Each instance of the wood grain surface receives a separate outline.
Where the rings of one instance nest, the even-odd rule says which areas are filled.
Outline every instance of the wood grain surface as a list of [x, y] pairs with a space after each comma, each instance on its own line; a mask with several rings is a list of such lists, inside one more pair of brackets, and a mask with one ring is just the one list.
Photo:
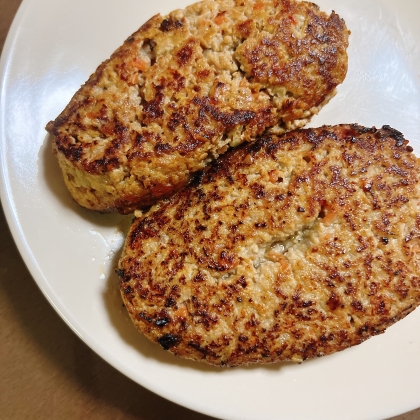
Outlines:
[[[211, 420], [211, 417], [196, 413], [172, 403], [152, 393], [128, 379], [105, 362], [85, 345], [65, 324], [45, 299], [27, 270], [14, 244], [2, 212], [0, 213], [0, 419], [10, 420], [33, 419], [90, 419], [113, 420], [118, 419], [159, 420], [179, 419], [186, 420]], [[9, 27], [22, 0], [0, 0], [0, 49], [2, 49]], [[420, 420], [420, 409], [395, 417], [391, 420]]]

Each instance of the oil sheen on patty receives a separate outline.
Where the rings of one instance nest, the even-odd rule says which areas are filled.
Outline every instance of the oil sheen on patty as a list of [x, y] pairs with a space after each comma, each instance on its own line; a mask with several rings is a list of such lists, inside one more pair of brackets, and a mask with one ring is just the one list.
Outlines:
[[248, 0], [206, 0], [165, 16], [154, 16], [128, 39], [108, 60], [104, 62], [74, 96], [61, 114], [47, 125], [47, 130], [54, 136], [53, 148], [61, 167], [66, 185], [76, 202], [85, 207], [103, 212], [131, 213], [138, 208], [145, 208], [185, 187], [193, 174], [231, 148], [267, 132], [280, 133], [301, 127], [335, 94], [336, 88], [345, 78], [347, 70], [347, 50], [349, 33], [344, 22], [336, 13], [325, 14], [313, 3], [291, 0], [262, 1]]
[[419, 162], [401, 133], [385, 125], [380, 129], [349, 125], [302, 129], [280, 135], [265, 136], [229, 152], [198, 175], [192, 184], [172, 197], [162, 201], [134, 221], [127, 238], [119, 264], [120, 288], [124, 303], [137, 329], [154, 342], [178, 356], [222, 366], [233, 366], [289, 360], [300, 361], [333, 353], [361, 343], [370, 337], [378, 334], [416, 308], [420, 302], [420, 209]]

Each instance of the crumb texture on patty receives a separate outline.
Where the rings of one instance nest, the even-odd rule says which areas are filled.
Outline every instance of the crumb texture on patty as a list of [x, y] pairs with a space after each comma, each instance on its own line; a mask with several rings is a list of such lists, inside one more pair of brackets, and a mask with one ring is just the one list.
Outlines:
[[124, 303], [136, 327], [150, 339], [179, 356], [223, 366], [230, 366], [286, 360], [299, 361], [340, 351], [379, 333], [414, 309], [420, 302], [420, 207], [419, 162], [401, 133], [387, 126], [380, 129], [349, 125], [313, 129], [300, 129], [286, 134], [264, 137], [229, 152], [197, 176], [193, 184], [169, 199], [163, 200], [141, 217], [135, 219], [128, 235], [119, 264], [120, 288]]
[[344, 80], [347, 70], [348, 31], [343, 20], [335, 13], [325, 14], [313, 3], [291, 0], [260, 1], [250, 0], [205, 0], [163, 17], [158, 15], [150, 19], [119, 48], [108, 60], [104, 62], [74, 96], [61, 114], [47, 125], [47, 130], [54, 135], [53, 147], [63, 172], [65, 182], [74, 199], [82, 206], [104, 212], [128, 213], [151, 205], [187, 185], [193, 173], [199, 170], [230, 148], [251, 140], [265, 132], [280, 133], [303, 126], [334, 94], [336, 86]]

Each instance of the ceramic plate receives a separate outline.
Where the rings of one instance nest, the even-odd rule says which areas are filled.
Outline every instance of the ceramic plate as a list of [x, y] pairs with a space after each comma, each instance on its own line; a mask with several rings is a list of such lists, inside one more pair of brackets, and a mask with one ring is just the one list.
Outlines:
[[[233, 420], [383, 419], [420, 406], [419, 380], [420, 374], [420, 308], [392, 327], [384, 334], [343, 352], [297, 365], [286, 363], [247, 368], [221, 369], [179, 359], [150, 343], [136, 332], [122, 306], [114, 270], [131, 216], [103, 215], [85, 210], [74, 204], [64, 186], [58, 166], [51, 152], [51, 139], [44, 130], [46, 123], [57, 116], [77, 89], [104, 59], [146, 20], [156, 13], [187, 5], [189, 0], [88, 0], [24, 0], [13, 24], [2, 55], [0, 124], [1, 156], [1, 198], [10, 228], [21, 253], [34, 278], [46, 297], [69, 326], [98, 354], [126, 375], [151, 390], [177, 403], [218, 418]], [[333, 9], [342, 16], [351, 30], [348, 76], [335, 97], [312, 122], [311, 126], [355, 122], [369, 126], [390, 125], [403, 132], [420, 156], [420, 28], [417, 18], [420, 14], [420, 3], [416, 0], [319, 0], [318, 4], [326, 11]]]

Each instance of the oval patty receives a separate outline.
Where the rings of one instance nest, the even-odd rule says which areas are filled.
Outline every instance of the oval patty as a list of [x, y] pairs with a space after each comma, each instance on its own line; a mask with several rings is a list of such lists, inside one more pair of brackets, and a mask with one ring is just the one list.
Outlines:
[[182, 188], [190, 181], [191, 173], [198, 171], [231, 147], [252, 139], [268, 130], [279, 133], [302, 126], [334, 95], [336, 86], [342, 82], [347, 72], [347, 49], [349, 32], [337, 14], [326, 15], [315, 4], [291, 0], [268, 1], [240, 0], [206, 0], [163, 17], [158, 15], [149, 20], [120, 47], [90, 78], [74, 96], [59, 117], [47, 125], [47, 130], [55, 136], [53, 147], [63, 172], [65, 182], [74, 199], [82, 206], [104, 212], [130, 213], [137, 208], [144, 208]]
[[143, 217], [135, 219], [128, 235], [119, 264], [120, 286], [124, 303], [136, 327], [150, 339], [179, 356], [225, 366], [292, 360], [299, 361], [332, 353], [360, 343], [371, 336], [381, 333], [390, 325], [405, 316], [420, 303], [420, 204], [419, 163], [401, 133], [385, 125], [382, 129], [366, 128], [354, 124], [294, 131], [280, 136], [266, 137], [230, 152], [202, 173], [191, 186], [155, 206]]

